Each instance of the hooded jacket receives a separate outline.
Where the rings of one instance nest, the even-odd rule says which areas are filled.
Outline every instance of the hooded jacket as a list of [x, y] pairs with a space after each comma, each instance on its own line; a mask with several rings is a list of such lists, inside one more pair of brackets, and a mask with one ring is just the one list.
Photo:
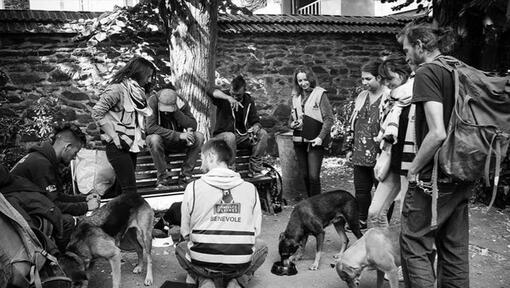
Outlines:
[[174, 112], [160, 112], [158, 108], [158, 102], [157, 95], [152, 95], [148, 100], [148, 104], [154, 113], [152, 115], [145, 118], [146, 122], [146, 131], [147, 135], [156, 134], [170, 141], [175, 142], [179, 141], [179, 136], [185, 128], [192, 128], [193, 130], [197, 130], [197, 122], [192, 113], [189, 105], [185, 100], [178, 96], [184, 105]]
[[[213, 97], [212, 94], [214, 90], [208, 92], [213, 104], [216, 106], [216, 122], [214, 131], [213, 136], [223, 132], [230, 132], [235, 133], [236, 128], [235, 124], [237, 119], [234, 119], [234, 113], [229, 102], [226, 100]], [[260, 119], [256, 109], [254, 101], [248, 93], [244, 93], [241, 100], [243, 116], [242, 121], [244, 127], [236, 127], [242, 129], [240, 130], [245, 131], [254, 125], [260, 123]], [[230, 92], [226, 90], [221, 91], [229, 96]]]
[[0, 165], [0, 191], [12, 206], [22, 215], [32, 228], [37, 228], [33, 225], [31, 216], [40, 216], [46, 218], [53, 224], [55, 235], [61, 236], [59, 234], [63, 231], [62, 216], [60, 209], [50, 200], [45, 195], [44, 191], [28, 180], [22, 177], [10, 174], [6, 168]]
[[261, 232], [261, 206], [257, 191], [254, 185], [243, 180], [238, 173], [226, 168], [215, 168], [187, 186], [183, 197], [181, 221], [181, 234], [185, 239], [188, 235], [190, 240], [188, 244], [191, 260], [194, 264], [220, 271], [237, 271], [249, 266], [254, 250], [255, 239]]
[[68, 195], [63, 190], [63, 186], [59, 171], [59, 163], [53, 146], [48, 141], [29, 149], [29, 153], [24, 157], [12, 168], [11, 173], [28, 179], [33, 183], [44, 191], [46, 197], [53, 201], [64, 214], [69, 214], [75, 216], [79, 216], [83, 215], [89, 210], [86, 201], [86, 196], [78, 195]]

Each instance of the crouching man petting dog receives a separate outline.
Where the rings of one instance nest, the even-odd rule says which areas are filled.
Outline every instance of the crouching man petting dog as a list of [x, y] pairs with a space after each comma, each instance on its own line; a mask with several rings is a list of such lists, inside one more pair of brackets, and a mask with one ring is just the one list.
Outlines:
[[263, 264], [269, 249], [256, 238], [260, 234], [262, 217], [260, 201], [258, 197], [258, 193], [254, 185], [243, 180], [238, 173], [228, 169], [228, 165], [234, 160], [232, 151], [224, 140], [211, 140], [203, 145], [201, 154], [202, 160], [202, 169], [206, 174], [186, 187], [181, 208], [181, 234], [186, 241], [180, 243], [176, 249], [176, 257], [180, 264], [188, 273], [186, 282], [190, 284], [198, 284], [199, 288], [216, 287], [224, 287], [224, 282], [228, 283], [227, 288], [245, 287], [257, 269]]

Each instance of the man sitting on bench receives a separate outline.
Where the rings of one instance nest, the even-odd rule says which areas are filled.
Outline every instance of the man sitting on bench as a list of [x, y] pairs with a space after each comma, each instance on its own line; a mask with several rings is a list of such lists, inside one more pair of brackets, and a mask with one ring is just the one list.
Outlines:
[[[197, 127], [197, 122], [191, 112], [189, 104], [172, 89], [164, 89], [148, 98], [148, 104], [153, 111], [152, 115], [146, 118], [146, 130], [148, 135], [146, 140], [157, 171], [157, 188], [164, 188], [174, 184], [184, 185], [192, 180], [192, 173], [199, 155], [201, 147], [204, 141], [204, 137], [202, 133], [195, 131]], [[182, 152], [186, 153], [181, 172], [177, 181], [172, 181], [171, 176], [167, 170], [166, 153], [170, 152], [175, 153]]]
[[249, 165], [249, 177], [258, 177], [263, 175], [262, 158], [266, 150], [268, 137], [267, 133], [261, 126], [259, 116], [256, 109], [254, 101], [246, 91], [246, 82], [242, 76], [238, 76], [232, 80], [230, 90], [222, 91], [216, 88], [209, 94], [212, 99], [212, 103], [217, 106], [216, 117], [216, 126], [213, 133], [214, 138], [224, 140], [234, 152], [234, 160], [236, 149], [240, 147], [250, 147], [252, 152]]

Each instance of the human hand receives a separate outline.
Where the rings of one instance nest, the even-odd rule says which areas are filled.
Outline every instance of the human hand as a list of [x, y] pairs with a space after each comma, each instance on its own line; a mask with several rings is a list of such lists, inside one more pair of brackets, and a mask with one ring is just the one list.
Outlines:
[[88, 210], [91, 211], [97, 209], [99, 207], [100, 201], [97, 199], [93, 199], [95, 198], [88, 200], [87, 202]]
[[257, 134], [261, 128], [260, 127], [258, 124], [256, 124], [252, 126], [246, 131], [249, 133]]
[[227, 100], [230, 104], [232, 108], [233, 109], [235, 110], [233, 111], [238, 111], [239, 107], [244, 108], [244, 106], [238, 101], [233, 97], [228, 95]]
[[120, 137], [119, 139], [118, 135], [114, 135], [116, 136], [112, 137], [112, 141], [114, 144], [118, 149], [122, 149], [122, 144], [121, 146]]
[[296, 129], [301, 127], [302, 125], [302, 120], [300, 119], [296, 120], [295, 119], [292, 123], [291, 121], [290, 128], [292, 129]]
[[407, 178], [408, 183], [416, 183], [417, 181], [417, 173], [413, 172], [410, 168], [408, 171]]
[[319, 137], [317, 137], [311, 141], [312, 147], [317, 146], [321, 146], [323, 142], [321, 138]]
[[96, 189], [94, 189], [90, 191], [86, 198], [86, 201], [88, 201], [92, 199], [100, 200], [100, 197], [95, 190]]
[[350, 152], [347, 152], [345, 157], [348, 162], [351, 162], [352, 160], [352, 151], [348, 151]]
[[191, 131], [187, 131], [179, 134], [179, 139], [183, 140], [189, 143], [194, 143], [195, 139], [194, 138], [194, 133]]

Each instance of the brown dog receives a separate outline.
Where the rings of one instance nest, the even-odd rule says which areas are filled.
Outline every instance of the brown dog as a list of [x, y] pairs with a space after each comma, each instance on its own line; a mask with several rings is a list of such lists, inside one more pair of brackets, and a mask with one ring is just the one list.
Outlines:
[[341, 279], [347, 283], [349, 288], [354, 288], [359, 286], [359, 278], [363, 270], [367, 267], [371, 267], [377, 269], [377, 288], [382, 287], [385, 272], [388, 276], [391, 288], [398, 288], [398, 269], [401, 261], [399, 239], [400, 227], [396, 226], [388, 228], [372, 228], [366, 231], [366, 233], [350, 247], [346, 250], [336, 264], [336, 270]]
[[138, 256], [138, 263], [132, 273], [142, 273], [143, 255], [147, 256], [147, 272], [144, 283], [151, 286], [153, 281], [151, 252], [152, 246], [152, 229], [154, 213], [150, 206], [138, 193], [127, 193], [116, 197], [106, 204], [95, 211], [79, 223], [72, 235], [65, 254], [59, 260], [65, 272], [73, 281], [73, 286], [84, 288], [88, 285], [87, 271], [95, 258], [105, 258], [111, 263], [113, 288], [119, 288], [121, 279], [121, 250], [136, 251]]

